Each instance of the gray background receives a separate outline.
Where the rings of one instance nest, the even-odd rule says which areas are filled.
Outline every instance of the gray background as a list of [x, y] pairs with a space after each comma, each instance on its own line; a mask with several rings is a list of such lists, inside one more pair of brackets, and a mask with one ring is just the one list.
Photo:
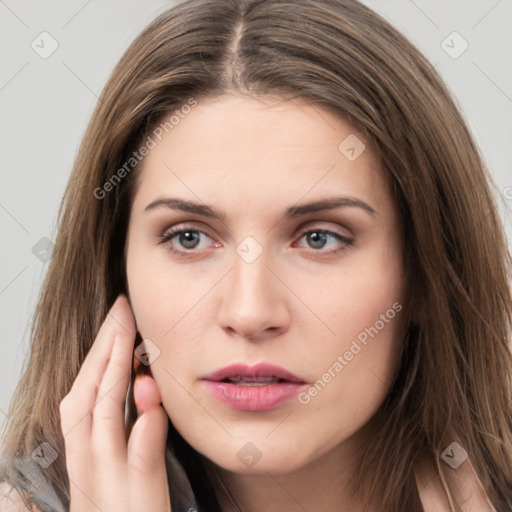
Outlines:
[[[170, 1], [84, 0], [53, 1], [27, 0], [0, 0], [0, 226], [2, 241], [0, 248], [0, 323], [2, 356], [0, 360], [0, 424], [5, 424], [9, 402], [27, 353], [29, 322], [39, 295], [41, 283], [47, 268], [48, 243], [55, 238], [55, 223], [58, 207], [84, 130], [100, 91], [113, 67], [133, 38], [158, 14], [174, 3]], [[475, 136], [494, 178], [500, 200], [500, 209], [510, 241], [512, 232], [509, 209], [512, 205], [512, 0], [363, 0], [366, 4], [384, 16], [420, 48], [441, 74], [452, 91]], [[51, 48], [49, 36], [39, 36], [46, 30], [58, 44], [57, 50], [45, 60], [31, 47], [33, 40], [41, 52]], [[465, 46], [464, 40], [470, 45], [465, 52], [453, 59]], [[455, 31], [461, 35], [450, 36]]]

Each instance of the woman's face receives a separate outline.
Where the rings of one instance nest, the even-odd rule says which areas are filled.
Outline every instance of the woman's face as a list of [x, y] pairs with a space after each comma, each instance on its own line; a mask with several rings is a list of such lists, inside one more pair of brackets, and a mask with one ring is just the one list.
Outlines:
[[[153, 359], [151, 370], [162, 395], [162, 404], [176, 428], [194, 448], [229, 472], [285, 472], [297, 469], [336, 449], [344, 450], [377, 410], [394, 379], [403, 329], [404, 273], [399, 219], [389, 188], [382, 175], [376, 152], [350, 125], [325, 110], [300, 102], [282, 102], [269, 98], [255, 100], [226, 96], [184, 107], [167, 127], [152, 133], [133, 203], [126, 246], [128, 290], [138, 329]], [[270, 367], [251, 368], [262, 364], [278, 366], [295, 377]], [[247, 365], [225, 370], [231, 365]]]

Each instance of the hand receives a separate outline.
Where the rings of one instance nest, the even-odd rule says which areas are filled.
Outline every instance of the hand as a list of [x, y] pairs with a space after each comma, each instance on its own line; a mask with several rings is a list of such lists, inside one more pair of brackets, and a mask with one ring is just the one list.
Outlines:
[[124, 409], [130, 374], [136, 330], [131, 308], [126, 297], [120, 295], [107, 315], [70, 391], [60, 403], [61, 427], [65, 440], [66, 463], [70, 484], [70, 512], [121, 512], [147, 510], [158, 512], [170, 512], [171, 508], [164, 454], [168, 428], [168, 416], [160, 405], [161, 397], [155, 382], [148, 376], [139, 377], [134, 384], [134, 392], [139, 414], [127, 441], [124, 422]]
[[[451, 482], [455, 487], [455, 498], [462, 512], [496, 512], [495, 507], [491, 503], [477, 475], [471, 462], [468, 457], [456, 470], [449, 469], [449, 478]], [[440, 478], [432, 464], [424, 461], [417, 465], [415, 472], [416, 480], [418, 486], [420, 498], [425, 512], [450, 512], [451, 509]]]

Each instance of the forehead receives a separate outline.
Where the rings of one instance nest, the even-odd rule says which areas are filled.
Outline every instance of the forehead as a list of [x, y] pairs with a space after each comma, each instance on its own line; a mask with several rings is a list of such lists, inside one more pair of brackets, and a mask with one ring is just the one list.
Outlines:
[[249, 99], [233, 95], [198, 102], [194, 107], [168, 114], [150, 135], [155, 144], [145, 157], [139, 170], [134, 208], [147, 204], [158, 193], [181, 193], [187, 197], [215, 202], [224, 199], [234, 205], [237, 201], [241, 204], [256, 203], [263, 207], [280, 202], [294, 202], [306, 195], [324, 195], [335, 193], [359, 196], [378, 204], [390, 200], [388, 188], [383, 177], [377, 152], [368, 140], [343, 119], [319, 107], [300, 100], [287, 101], [269, 97]]

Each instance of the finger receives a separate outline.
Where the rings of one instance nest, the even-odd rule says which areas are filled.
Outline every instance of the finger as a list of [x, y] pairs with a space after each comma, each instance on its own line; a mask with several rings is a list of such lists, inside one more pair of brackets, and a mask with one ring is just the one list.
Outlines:
[[124, 420], [124, 413], [127, 390], [130, 377], [133, 347], [135, 335], [135, 324], [131, 308], [126, 298], [122, 295], [111, 315], [116, 325], [113, 334], [114, 340], [110, 357], [98, 390], [98, 397], [93, 412], [92, 438], [93, 446], [101, 456], [112, 456], [118, 460], [126, 454], [126, 444]]
[[88, 466], [92, 428], [92, 413], [97, 397], [97, 391], [101, 377], [107, 365], [114, 339], [114, 326], [115, 322], [112, 314], [118, 306], [119, 298], [115, 302], [97, 334], [96, 339], [77, 376], [70, 391], [62, 400], [59, 407], [61, 428], [65, 444], [66, 456], [68, 471], [78, 478], [84, 467]]
[[127, 298], [123, 295], [119, 295], [110, 309], [97, 334], [94, 342], [86, 357], [76, 378], [72, 388], [81, 388], [83, 383], [88, 386], [91, 382], [98, 386], [106, 369], [113, 346], [115, 333], [120, 328], [126, 331], [130, 329], [130, 324], [123, 320], [119, 315], [119, 308], [121, 303], [127, 303]]
[[[469, 458], [455, 469], [449, 469], [448, 478], [454, 489], [454, 497], [457, 503], [461, 508], [461, 512], [496, 512], [487, 495], [479, 479]], [[433, 465], [422, 464], [416, 474], [420, 498], [425, 512], [436, 512], [450, 509], [448, 499], [440, 478], [435, 470]]]
[[65, 459], [67, 471], [70, 482], [76, 482], [77, 487], [87, 487], [88, 476], [86, 468], [90, 468], [92, 464], [92, 455], [90, 449], [90, 417], [86, 415], [80, 419], [76, 420], [76, 415], [71, 409], [71, 404], [69, 403], [61, 403], [60, 409], [61, 423], [61, 429], [63, 433], [65, 453]]
[[130, 500], [131, 510], [149, 510], [170, 511], [171, 508], [165, 461], [165, 454], [168, 429], [168, 416], [162, 407], [158, 405], [150, 408], [139, 417], [134, 426], [128, 442], [128, 478], [130, 493]]
[[421, 503], [425, 512], [433, 512], [446, 511], [450, 510], [449, 502], [445, 493], [440, 480], [432, 464], [423, 463], [416, 468], [416, 479]]
[[112, 335], [113, 324], [112, 326], [113, 319], [110, 314], [117, 306], [118, 298], [113, 305], [102, 325], [91, 348], [84, 361], [76, 377], [70, 390], [61, 402], [61, 407], [66, 409], [66, 414], [61, 416], [61, 426], [65, 437], [71, 429], [75, 430], [74, 434], [77, 435], [76, 424], [82, 417], [84, 420], [80, 426], [83, 434], [90, 433], [90, 428], [92, 424], [90, 416], [84, 418], [85, 414], [92, 412], [92, 408], [96, 402], [97, 390], [99, 383], [107, 365], [108, 359], [110, 355], [114, 338]]
[[154, 379], [147, 375], [143, 375], [141, 376], [136, 376], [134, 384], [134, 399], [137, 409], [138, 414], [141, 414], [152, 407], [160, 404], [162, 400], [160, 392]]
[[455, 470], [452, 476], [456, 487], [456, 492], [457, 502], [460, 504], [462, 512], [469, 512], [473, 511], [486, 512], [496, 512], [487, 495], [469, 458], [464, 463]]

